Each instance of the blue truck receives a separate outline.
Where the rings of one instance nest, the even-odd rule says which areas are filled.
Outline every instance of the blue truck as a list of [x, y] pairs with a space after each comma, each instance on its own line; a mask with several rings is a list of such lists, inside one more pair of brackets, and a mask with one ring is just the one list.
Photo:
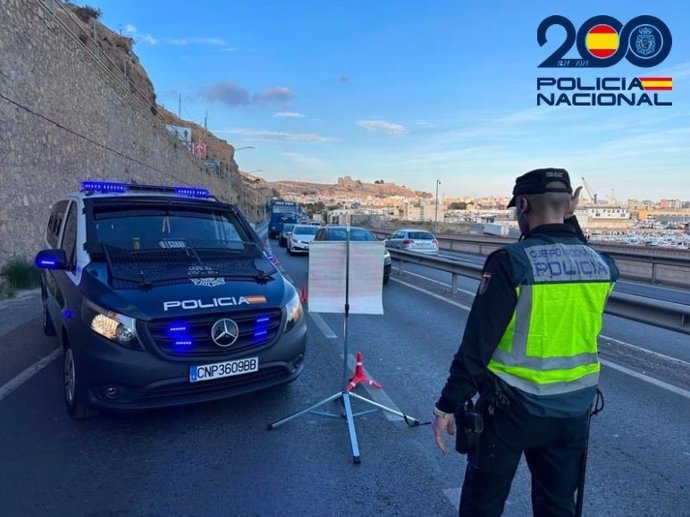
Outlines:
[[282, 200], [273, 200], [268, 203], [268, 213], [270, 218], [269, 225], [269, 238], [278, 238], [285, 223], [290, 223], [297, 224], [301, 218], [299, 202]]

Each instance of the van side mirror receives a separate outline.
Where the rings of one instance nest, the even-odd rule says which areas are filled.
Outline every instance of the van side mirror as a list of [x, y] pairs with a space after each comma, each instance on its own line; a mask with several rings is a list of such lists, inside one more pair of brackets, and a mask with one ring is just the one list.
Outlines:
[[38, 252], [35, 259], [35, 264], [38, 268], [45, 269], [65, 270], [69, 268], [67, 262], [65, 251], [62, 249], [47, 249]]

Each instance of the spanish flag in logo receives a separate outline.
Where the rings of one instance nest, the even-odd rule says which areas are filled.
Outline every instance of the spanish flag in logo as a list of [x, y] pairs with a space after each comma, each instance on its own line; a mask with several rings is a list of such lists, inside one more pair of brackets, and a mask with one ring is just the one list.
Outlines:
[[247, 301], [248, 303], [253, 304], [257, 304], [266, 303], [266, 299], [265, 296], [257, 295], [250, 295], [244, 297]]
[[611, 26], [603, 24], [599, 24], [591, 28], [588, 32], [585, 39], [585, 44], [589, 52], [595, 57], [603, 59], [609, 57], [615, 53], [619, 45], [619, 36], [616, 30]]
[[661, 90], [672, 90], [672, 77], [638, 77], [641, 83], [644, 90], [658, 91]]

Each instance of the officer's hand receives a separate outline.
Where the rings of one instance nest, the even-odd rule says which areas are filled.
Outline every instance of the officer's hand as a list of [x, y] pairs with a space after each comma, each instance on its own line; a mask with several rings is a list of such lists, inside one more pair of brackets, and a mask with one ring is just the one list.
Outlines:
[[447, 453], [447, 448], [445, 442], [444, 431], [451, 435], [451, 436], [455, 434], [455, 419], [453, 415], [445, 417], [434, 416], [432, 425], [435, 441], [437, 445], [443, 454]]
[[571, 197], [568, 210], [567, 209], [567, 214], [573, 214], [577, 208], [579, 202], [579, 198], [581, 191], [583, 187], [579, 185], [575, 190]]

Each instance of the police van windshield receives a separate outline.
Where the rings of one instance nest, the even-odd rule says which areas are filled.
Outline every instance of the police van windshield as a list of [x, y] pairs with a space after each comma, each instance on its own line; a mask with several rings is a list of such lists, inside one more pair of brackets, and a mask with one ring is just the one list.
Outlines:
[[98, 240], [103, 243], [132, 243], [135, 248], [146, 243], [157, 243], [161, 247], [168, 247], [171, 242], [185, 243], [196, 241], [210, 242], [215, 241], [254, 242], [232, 214], [220, 212], [185, 211], [136, 210], [134, 211], [102, 212], [96, 214], [95, 227]]

